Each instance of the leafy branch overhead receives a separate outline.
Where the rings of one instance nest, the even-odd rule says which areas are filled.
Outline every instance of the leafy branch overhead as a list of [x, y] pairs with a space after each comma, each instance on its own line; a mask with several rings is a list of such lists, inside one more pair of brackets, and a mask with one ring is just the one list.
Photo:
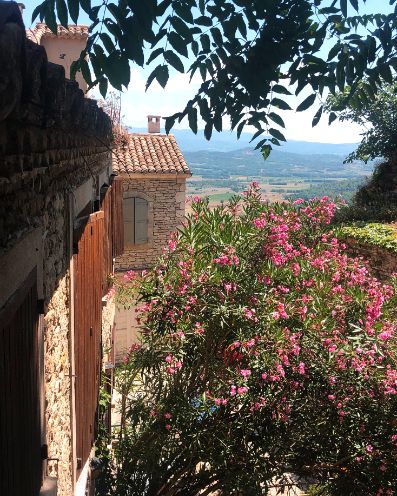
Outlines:
[[[81, 70], [90, 86], [99, 85], [100, 91], [105, 95], [109, 84], [120, 90], [130, 84], [130, 63], [142, 66], [156, 64], [147, 81], [147, 88], [155, 79], [163, 88], [167, 84], [170, 68], [189, 75], [200, 74], [202, 83], [195, 97], [187, 103], [184, 109], [166, 119], [166, 131], [186, 117], [192, 130], [196, 132], [199, 115], [205, 124], [205, 137], [210, 140], [213, 130], [222, 131], [223, 116], [229, 116], [232, 128], [240, 135], [246, 125], [254, 126], [258, 131], [256, 136], [265, 136], [257, 145], [267, 156], [272, 145], [279, 145], [285, 138], [280, 130], [272, 128], [270, 121], [282, 128], [283, 124], [279, 111], [289, 109], [287, 87], [293, 87], [296, 95], [309, 90], [310, 95], [302, 100], [296, 111], [305, 111], [328, 94], [350, 88], [348, 98], [357, 97], [358, 84], [364, 77], [375, 95], [383, 82], [392, 83], [397, 66], [396, 41], [397, 24], [396, 13], [366, 15], [360, 14], [366, 0], [123, 0], [97, 2], [88, 0], [45, 0], [34, 10], [33, 19], [39, 18], [56, 32], [56, 15], [63, 26], [68, 25], [69, 19], [77, 23], [81, 9], [88, 14], [92, 22], [87, 48], [74, 66], [74, 71]], [[313, 120], [313, 126], [319, 122], [323, 111], [321, 106]], [[335, 120], [336, 115], [332, 113], [329, 121]], [[390, 0], [390, 5], [394, 5], [397, 0]]]

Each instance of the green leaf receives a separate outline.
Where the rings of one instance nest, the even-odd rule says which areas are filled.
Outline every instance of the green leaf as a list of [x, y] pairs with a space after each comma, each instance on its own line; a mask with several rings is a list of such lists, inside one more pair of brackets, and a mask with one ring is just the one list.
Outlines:
[[282, 118], [277, 114], [273, 112], [272, 112], [268, 114], [268, 117], [274, 122], [280, 126], [284, 128], [285, 128], [285, 124]]
[[176, 2], [173, 2], [173, 4], [174, 12], [185, 21], [189, 23], [189, 24], [193, 24], [193, 17], [191, 11], [191, 9], [185, 4], [180, 3]]
[[54, 2], [50, 2], [46, 4], [45, 17], [45, 22], [50, 30], [55, 34], [57, 35], [57, 23], [56, 19], [54, 6]]
[[99, 84], [99, 90], [103, 98], [106, 98], [108, 86], [108, 80], [104, 77], [100, 79]]
[[152, 51], [150, 56], [147, 62], [147, 64], [149, 64], [154, 60], [161, 54], [163, 53], [164, 49], [162, 48], [158, 48], [153, 51]]
[[204, 129], [204, 133], [205, 137], [208, 141], [211, 139], [213, 129], [213, 125], [212, 122], [207, 122]]
[[221, 31], [219, 30], [220, 29], [215, 27], [210, 30], [215, 43], [219, 46], [222, 46], [223, 44], [223, 39]]
[[166, 117], [165, 120], [165, 128], [166, 134], [169, 134], [170, 131], [174, 125], [176, 120], [174, 116], [170, 116], [172, 117]]
[[262, 157], [263, 155], [264, 160], [267, 160], [272, 150], [272, 149], [271, 145], [263, 145], [261, 149]]
[[43, 18], [44, 12], [45, 2], [44, 2], [35, 7], [35, 8], [32, 14], [31, 21], [33, 23], [39, 15], [41, 21]]
[[357, 12], [359, 12], [359, 9], [358, 0], [350, 0], [350, 3], [356, 11]]
[[68, 14], [67, 7], [65, 1], [66, 0], [56, 0], [57, 15], [61, 25], [65, 27], [66, 29], [68, 26]]
[[272, 87], [272, 91], [279, 94], [289, 95], [293, 95], [292, 94], [288, 89], [281, 85], [277, 84], [276, 84]]
[[186, 57], [188, 57], [188, 53], [186, 41], [180, 36], [176, 33], [175, 32], [171, 32], [168, 37], [168, 40], [174, 49], [182, 55]]
[[91, 0], [80, 0], [80, 4], [84, 11], [88, 14], [90, 14], [91, 10]]
[[284, 135], [278, 130], [273, 128], [272, 128], [269, 129], [269, 134], [275, 138], [280, 141], [286, 141], [286, 139]]
[[165, 88], [169, 78], [169, 71], [167, 66], [165, 65], [161, 65], [156, 68], [156, 78], [160, 85], [164, 88]]
[[342, 13], [344, 17], [347, 17], [347, 0], [340, 0], [340, 6]]
[[201, 43], [203, 51], [208, 53], [211, 49], [210, 39], [208, 35], [207, 34], [203, 34], [200, 38]]
[[273, 106], [278, 108], [282, 110], [292, 110], [288, 103], [278, 98], [273, 98], [270, 103]]
[[123, 84], [126, 88], [128, 86], [130, 79], [130, 72], [129, 61], [127, 57], [123, 54], [118, 52], [112, 52], [108, 57], [106, 61], [106, 73], [108, 77], [110, 84], [117, 89], [121, 91]]
[[189, 27], [181, 18], [174, 16], [173, 16], [170, 21], [172, 26], [178, 34], [178, 35], [182, 36], [187, 39], [192, 39], [191, 31]]
[[70, 17], [75, 24], [77, 24], [79, 15], [79, 1], [77, 0], [67, 0], [68, 8]]
[[200, 16], [194, 20], [195, 24], [200, 25], [206, 26], [208, 27], [212, 26], [212, 20], [208, 17], [204, 16]]
[[197, 116], [197, 108], [193, 107], [190, 107], [188, 111], [188, 120], [190, 129], [195, 133], [193, 134], [197, 134], [198, 130], [197, 121], [198, 117]]
[[80, 59], [80, 67], [82, 75], [85, 81], [90, 85], [92, 84], [92, 81], [91, 74], [88, 62], [85, 58], [81, 58], [83, 59]]
[[115, 46], [109, 35], [106, 33], [101, 33], [100, 36], [100, 38], [105, 48], [108, 52], [109, 54], [114, 51], [115, 47]]
[[303, 101], [297, 108], [297, 112], [300, 112], [306, 110], [310, 107], [312, 106], [316, 99], [316, 94], [312, 94]]
[[337, 118], [337, 115], [333, 112], [331, 112], [329, 116], [329, 122], [328, 122], [330, 126]]
[[312, 123], [312, 127], [315, 127], [319, 122], [321, 118], [323, 111], [323, 106], [321, 106], [319, 110], [316, 113], [313, 119]]
[[164, 52], [164, 57], [166, 61], [178, 71], [182, 73], [184, 73], [184, 68], [183, 64], [179, 58], [173, 51], [169, 50], [168, 50]]
[[204, 15], [205, 9], [205, 0], [199, 0], [199, 9], [201, 14]]

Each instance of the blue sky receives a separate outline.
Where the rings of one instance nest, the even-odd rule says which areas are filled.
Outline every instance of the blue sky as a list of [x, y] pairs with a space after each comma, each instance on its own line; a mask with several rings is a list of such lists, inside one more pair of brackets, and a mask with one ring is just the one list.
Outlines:
[[[133, 65], [132, 69], [130, 86], [122, 95], [122, 112], [125, 124], [135, 127], [146, 127], [146, 116], [150, 114], [165, 116], [170, 115], [184, 108], [184, 104], [194, 95], [201, 81], [200, 76], [194, 77], [190, 85], [188, 77], [175, 71], [171, 73], [170, 79], [166, 88], [162, 89], [157, 83], [153, 83], [149, 90], [145, 93], [145, 84], [147, 76], [150, 70]], [[330, 127], [327, 123], [327, 119], [323, 118], [318, 126], [312, 129], [311, 122], [316, 109], [312, 108], [305, 112], [299, 113], [292, 111], [284, 112], [283, 118], [286, 123], [285, 135], [287, 139], [334, 143], [356, 142], [360, 140], [360, 134], [363, 130], [354, 124], [334, 122]], [[365, 13], [379, 12], [386, 13], [392, 11], [388, 0], [366, 0]], [[31, 16], [34, 9], [40, 2], [32, 0], [26, 0], [24, 18], [26, 27], [31, 27]], [[289, 104], [294, 108], [306, 95], [302, 93], [298, 101], [294, 96]], [[84, 13], [78, 21], [82, 24], [89, 24], [89, 20]], [[187, 122], [183, 122], [177, 127], [188, 128]], [[98, 93], [94, 91], [91, 96], [96, 97]], [[226, 120], [223, 127], [228, 128]]]

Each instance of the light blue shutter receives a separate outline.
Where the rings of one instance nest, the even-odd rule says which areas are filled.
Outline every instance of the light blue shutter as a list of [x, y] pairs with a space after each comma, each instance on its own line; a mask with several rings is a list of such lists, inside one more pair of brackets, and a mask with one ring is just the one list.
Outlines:
[[124, 245], [130, 245], [135, 243], [134, 232], [135, 207], [135, 198], [125, 198], [123, 201], [123, 207], [124, 229]]
[[139, 198], [135, 198], [135, 244], [144, 244], [148, 242], [148, 203], [145, 199]]

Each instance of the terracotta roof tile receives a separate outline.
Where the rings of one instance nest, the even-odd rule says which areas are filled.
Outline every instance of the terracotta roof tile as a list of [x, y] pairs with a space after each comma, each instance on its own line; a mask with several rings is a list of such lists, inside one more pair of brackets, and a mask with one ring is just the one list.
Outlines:
[[157, 134], [130, 134], [128, 145], [114, 150], [113, 157], [113, 168], [116, 172], [123, 173], [159, 173], [190, 174], [189, 168], [181, 152], [173, 135]]
[[[69, 25], [67, 29], [63, 27], [58, 25], [58, 38], [88, 38], [89, 30], [88, 26], [82, 25]], [[41, 39], [44, 37], [55, 37], [56, 35], [43, 23], [37, 23], [35, 27], [31, 29], [27, 29], [26, 34], [27, 38], [36, 43], [40, 44]]]

